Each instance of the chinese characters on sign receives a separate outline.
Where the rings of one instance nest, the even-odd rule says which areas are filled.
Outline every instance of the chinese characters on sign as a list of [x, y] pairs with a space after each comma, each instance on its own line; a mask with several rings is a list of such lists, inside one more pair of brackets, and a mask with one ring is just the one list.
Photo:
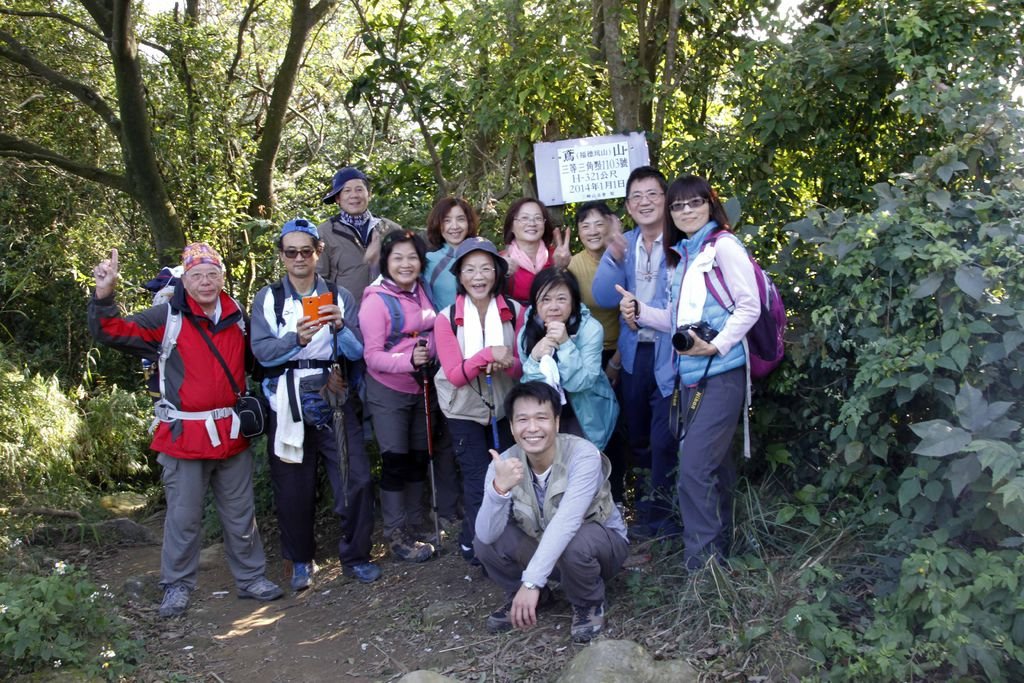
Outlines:
[[632, 169], [649, 163], [646, 137], [642, 131], [624, 134], [536, 143], [534, 149], [538, 198], [548, 206], [624, 197], [626, 181]]
[[628, 146], [622, 142], [582, 147], [572, 147], [559, 150], [559, 175], [561, 179], [563, 201], [567, 203], [624, 196], [626, 181], [630, 172]]

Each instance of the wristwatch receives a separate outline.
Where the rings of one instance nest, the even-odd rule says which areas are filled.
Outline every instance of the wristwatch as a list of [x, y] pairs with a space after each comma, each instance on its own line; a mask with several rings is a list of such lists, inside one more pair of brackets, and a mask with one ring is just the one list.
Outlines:
[[540, 590], [540, 587], [531, 582], [525, 581], [521, 583], [523, 587], [529, 590]]

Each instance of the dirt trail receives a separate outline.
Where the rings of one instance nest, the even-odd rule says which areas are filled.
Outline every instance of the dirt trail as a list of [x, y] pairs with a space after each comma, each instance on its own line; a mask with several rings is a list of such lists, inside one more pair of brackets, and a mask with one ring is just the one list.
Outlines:
[[[485, 616], [501, 602], [500, 591], [458, 555], [454, 541], [448, 541], [440, 557], [421, 565], [392, 562], [379, 544], [374, 548], [385, 574], [375, 584], [363, 585], [342, 575], [338, 561], [321, 553], [315, 588], [296, 595], [287, 590], [285, 597], [270, 604], [238, 599], [224, 560], [201, 572], [190, 610], [179, 619], [161, 620], [157, 615], [159, 546], [126, 546], [109, 549], [92, 567], [97, 576], [116, 590], [130, 577], [146, 577], [147, 597], [126, 606], [145, 638], [146, 659], [139, 673], [140, 680], [230, 681], [252, 683], [267, 681], [389, 681], [415, 669], [431, 669], [462, 680], [517, 681], [549, 681], [577, 651], [569, 640], [570, 606], [563, 601], [541, 615], [539, 626], [529, 632], [493, 636], [484, 629]], [[265, 539], [270, 577], [287, 589], [288, 577], [274, 538]], [[611, 622], [608, 635], [620, 638]], [[333, 540], [322, 544], [324, 550], [334, 547]], [[425, 607], [439, 614], [424, 617]]]

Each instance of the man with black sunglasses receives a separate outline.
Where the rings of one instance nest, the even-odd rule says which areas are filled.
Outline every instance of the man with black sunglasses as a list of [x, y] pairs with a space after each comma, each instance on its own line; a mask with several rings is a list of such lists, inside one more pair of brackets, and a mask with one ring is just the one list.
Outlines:
[[[361, 360], [363, 349], [355, 301], [350, 291], [328, 282], [316, 272], [324, 247], [317, 228], [309, 221], [299, 218], [285, 223], [276, 244], [287, 275], [279, 281], [262, 289], [253, 301], [251, 338], [253, 353], [264, 369], [263, 387], [272, 408], [268, 437], [268, 457], [284, 558], [292, 562], [291, 588], [297, 592], [312, 586], [316, 546], [314, 535], [318, 463], [324, 463], [343, 534], [337, 549], [344, 574], [365, 584], [380, 578], [381, 569], [369, 560], [373, 525], [373, 490], [357, 401], [348, 384], [350, 364]], [[334, 406], [340, 404], [344, 420], [334, 421]], [[345, 434], [336, 433], [343, 423]]]

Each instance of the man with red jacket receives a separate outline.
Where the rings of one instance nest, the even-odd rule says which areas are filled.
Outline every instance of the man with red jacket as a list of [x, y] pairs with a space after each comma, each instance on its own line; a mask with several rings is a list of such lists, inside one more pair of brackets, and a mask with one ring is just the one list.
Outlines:
[[[151, 445], [158, 453], [167, 504], [161, 562], [161, 584], [164, 594], [159, 613], [163, 618], [182, 615], [195, 588], [201, 546], [203, 502], [207, 490], [211, 485], [223, 528], [226, 555], [240, 597], [266, 601], [281, 597], [283, 591], [265, 577], [265, 555], [255, 520], [253, 493], [253, 458], [247, 439], [238, 433], [238, 422], [233, 410], [237, 398], [226, 370], [230, 369], [236, 386], [245, 386], [246, 333], [242, 307], [223, 291], [223, 263], [216, 251], [205, 243], [188, 244], [183, 253], [183, 277], [170, 302], [122, 319], [113, 296], [119, 267], [117, 249], [93, 269], [97, 287], [88, 307], [89, 330], [100, 343], [156, 361], [173, 311], [181, 317], [175, 344], [163, 362], [159, 416]], [[228, 367], [224, 369], [204, 337], [205, 333]]]

